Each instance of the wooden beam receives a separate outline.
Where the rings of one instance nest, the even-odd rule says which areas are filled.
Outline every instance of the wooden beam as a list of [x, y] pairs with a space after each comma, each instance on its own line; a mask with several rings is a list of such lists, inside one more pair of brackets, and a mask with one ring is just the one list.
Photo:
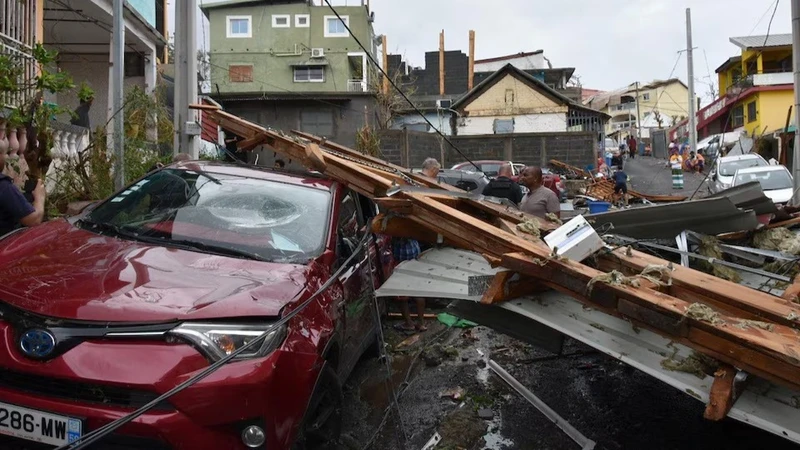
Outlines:
[[800, 374], [798, 370], [800, 352], [796, 332], [776, 324], [771, 331], [753, 327], [737, 327], [738, 319], [720, 314], [714, 317], [715, 324], [686, 316], [689, 303], [654, 291], [622, 285], [596, 283], [591, 291], [587, 292], [586, 286], [589, 281], [602, 273], [576, 263], [551, 262], [543, 266], [526, 253], [503, 254], [503, 267], [546, 280], [546, 284], [579, 300], [612, 315], [633, 319], [642, 323], [644, 327], [724, 362], [794, 389], [800, 388]]
[[412, 213], [413, 209], [413, 204], [409, 199], [385, 198], [375, 198], [374, 201], [382, 211], [406, 215]]
[[215, 105], [199, 104], [190, 104], [188, 108], [198, 110], [213, 111], [217, 111], [221, 109], [220, 107]]
[[475, 31], [470, 29], [469, 34], [469, 57], [468, 90], [472, 90], [474, 86], [475, 50]]
[[505, 270], [497, 273], [493, 278], [488, 288], [481, 298], [480, 303], [486, 305], [490, 305], [500, 301], [505, 297], [506, 285], [514, 274], [514, 272]]
[[735, 368], [727, 364], [722, 364], [714, 375], [715, 378], [712, 384], [709, 396], [709, 401], [704, 412], [704, 417], [709, 420], [714, 421], [721, 421], [727, 416], [738, 397], [734, 388], [734, 382], [737, 371]]
[[[747, 295], [742, 295], [742, 286], [702, 272], [679, 265], [673, 265], [671, 276], [673, 285], [672, 294], [681, 298], [688, 297], [695, 301], [700, 301], [733, 313], [743, 318], [768, 321], [792, 327], [800, 327], [800, 323], [788, 317], [800, 317], [800, 305], [791, 305], [772, 295], [754, 290], [748, 291]], [[627, 249], [621, 248], [616, 250], [610, 255], [601, 255], [600, 259], [608, 260], [610, 264], [620, 264], [638, 273], [650, 266], [664, 266], [667, 262], [657, 257], [633, 249], [628, 257]]]
[[239, 142], [237, 144], [237, 149], [240, 151], [250, 151], [266, 143], [270, 138], [264, 134], [257, 134], [257, 135]]
[[445, 67], [444, 69], [445, 61], [445, 33], [443, 29], [440, 34], [439, 55], [439, 86], [440, 96], [445, 96]]
[[327, 168], [327, 164], [325, 158], [322, 153], [318, 144], [312, 142], [308, 142], [305, 147], [305, 154], [306, 160], [310, 167], [320, 172], [324, 172]]

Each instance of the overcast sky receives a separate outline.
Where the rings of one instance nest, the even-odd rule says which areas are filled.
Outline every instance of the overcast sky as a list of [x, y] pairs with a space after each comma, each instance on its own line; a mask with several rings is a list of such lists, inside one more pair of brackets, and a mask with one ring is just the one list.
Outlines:
[[[411, 65], [424, 66], [424, 52], [438, 50], [438, 34], [444, 28], [446, 37], [446, 49], [468, 51], [468, 31], [476, 30], [476, 58], [481, 59], [541, 49], [555, 67], [574, 67], [583, 87], [610, 90], [638, 81], [645, 82], [669, 77], [678, 57], [678, 51], [686, 48], [685, 8], [692, 8], [696, 88], [697, 96], [708, 96], [709, 75], [715, 80], [714, 69], [740, 50], [728, 41], [733, 36], [765, 34], [777, 0], [371, 0], [371, 8], [376, 14], [375, 33], [387, 35], [390, 53], [402, 53]], [[778, 0], [778, 5], [770, 34], [791, 33], [790, 0]], [[684, 53], [673, 75], [687, 81], [687, 61]], [[362, 0], [335, 0], [333, 5], [358, 5]], [[198, 40], [203, 41], [202, 30], [198, 28]], [[214, 0], [198, 0], [198, 3], [214, 3]]]

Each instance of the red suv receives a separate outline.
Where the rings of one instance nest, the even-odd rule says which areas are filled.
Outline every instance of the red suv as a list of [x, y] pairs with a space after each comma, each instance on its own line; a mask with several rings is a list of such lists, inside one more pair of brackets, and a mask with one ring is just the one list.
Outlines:
[[[510, 164], [513, 172], [512, 180], [518, 183], [522, 171], [526, 165], [509, 161], [491, 160], [479, 160], [472, 163], [468, 162], [459, 163], [452, 167], [452, 170], [475, 171], [477, 166], [488, 178], [492, 179], [497, 177], [500, 167], [504, 164]], [[543, 176], [543, 185], [554, 192], [561, 202], [566, 201], [566, 188], [559, 175], [552, 173], [548, 168], [542, 168]]]
[[314, 449], [336, 439], [340, 430], [341, 386], [362, 354], [377, 343], [376, 307], [370, 290], [387, 276], [392, 264], [388, 238], [368, 236], [367, 220], [377, 212], [374, 204], [340, 184], [308, 174], [295, 175], [226, 164], [189, 162], [152, 173], [79, 216], [13, 232], [0, 239], [0, 332], [4, 337], [0, 355], [0, 448], [47, 448], [68, 443], [140, 407], [243, 346], [300, 305], [331, 278], [334, 283], [289, 322], [273, 330], [260, 345], [101, 440], [97, 448], [132, 449]]

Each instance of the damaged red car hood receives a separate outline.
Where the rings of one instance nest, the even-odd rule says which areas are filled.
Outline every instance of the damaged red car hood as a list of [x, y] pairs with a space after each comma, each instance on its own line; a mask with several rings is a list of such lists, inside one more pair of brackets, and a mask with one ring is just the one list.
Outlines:
[[0, 299], [20, 309], [47, 316], [70, 319], [117, 322], [142, 322], [256, 316], [277, 316], [283, 306], [299, 295], [305, 286], [309, 271], [318, 264], [303, 265], [261, 262], [214, 255], [154, 245], [95, 234], [78, 228], [63, 220], [59, 220], [11, 235], [0, 242]]

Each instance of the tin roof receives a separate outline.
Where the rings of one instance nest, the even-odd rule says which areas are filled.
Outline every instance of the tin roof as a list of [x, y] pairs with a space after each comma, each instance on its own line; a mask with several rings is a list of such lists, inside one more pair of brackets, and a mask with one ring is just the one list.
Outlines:
[[730, 38], [730, 42], [744, 50], [758, 48], [775, 47], [792, 46], [792, 34], [774, 34], [769, 36], [763, 35], [736, 37]]

